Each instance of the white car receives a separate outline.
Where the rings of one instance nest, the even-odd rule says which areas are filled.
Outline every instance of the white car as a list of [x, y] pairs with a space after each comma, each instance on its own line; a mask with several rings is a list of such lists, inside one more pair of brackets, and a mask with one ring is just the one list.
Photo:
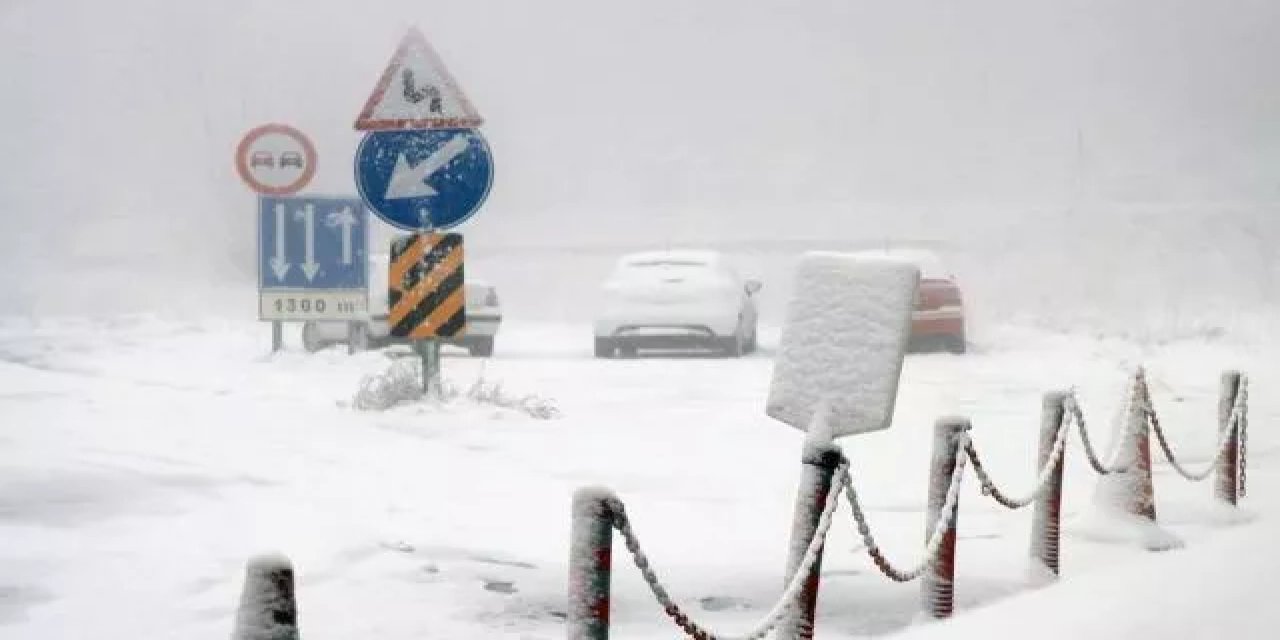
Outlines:
[[[302, 330], [303, 346], [309, 351], [315, 351], [331, 345], [353, 343], [356, 348], [362, 350], [399, 342], [408, 342], [405, 338], [391, 337], [387, 319], [389, 313], [387, 284], [389, 256], [385, 254], [370, 255], [369, 275], [369, 316], [353, 325], [342, 321], [311, 321], [304, 323]], [[443, 343], [465, 348], [473, 356], [489, 357], [493, 353], [495, 337], [502, 322], [502, 313], [496, 288], [488, 283], [468, 278], [465, 283], [465, 306], [467, 321], [464, 336], [442, 339]]]
[[603, 287], [603, 302], [594, 323], [594, 352], [596, 357], [633, 356], [641, 349], [708, 348], [736, 357], [756, 349], [758, 314], [754, 296], [762, 287], [758, 280], [745, 280], [715, 251], [678, 250], [634, 253], [621, 257]]

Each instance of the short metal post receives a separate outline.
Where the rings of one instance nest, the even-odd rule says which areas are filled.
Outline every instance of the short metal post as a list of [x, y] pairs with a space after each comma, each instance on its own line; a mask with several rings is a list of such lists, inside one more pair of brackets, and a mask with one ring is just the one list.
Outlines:
[[[1053, 471], [1049, 475], [1048, 485], [1035, 502], [1032, 523], [1030, 552], [1033, 562], [1038, 562], [1047, 573], [1040, 574], [1055, 577], [1060, 576], [1060, 537], [1061, 509], [1065, 460], [1065, 445]], [[1043, 397], [1040, 437], [1036, 469], [1043, 469], [1048, 463], [1060, 431], [1064, 427], [1066, 394], [1062, 392], [1049, 392]]]
[[233, 640], [299, 640], [295, 591], [294, 573], [289, 559], [279, 555], [265, 555], [253, 558], [248, 564], [245, 582], [232, 636]]
[[612, 519], [610, 502], [618, 499], [609, 490], [596, 487], [578, 489], [573, 498], [569, 568], [569, 582], [567, 627], [569, 640], [607, 640], [609, 633], [610, 603], [611, 597]]
[[1126, 475], [1133, 475], [1134, 490], [1130, 492], [1129, 513], [1145, 518], [1153, 523], [1157, 521], [1155, 493], [1151, 458], [1150, 421], [1147, 411], [1152, 407], [1150, 392], [1144, 370], [1140, 369], [1135, 378], [1136, 391], [1133, 402], [1129, 408], [1127, 432], [1126, 438], [1130, 440], [1136, 455], [1126, 462], [1133, 466]]
[[423, 393], [430, 399], [439, 400], [442, 396], [442, 391], [440, 379], [440, 348], [439, 341], [435, 339], [427, 339], [414, 341], [414, 347], [421, 360]]
[[1111, 463], [1118, 468], [1099, 477], [1093, 500], [1095, 505], [1100, 511], [1117, 515], [1124, 514], [1156, 524], [1155, 494], [1151, 465], [1150, 438], [1150, 422], [1148, 414], [1149, 396], [1143, 372], [1139, 370], [1132, 379], [1122, 422], [1117, 425], [1119, 429], [1113, 436]]
[[[935, 425], [926, 524], [926, 541], [930, 537], [939, 520], [946, 516], [942, 511], [958, 460], [961, 435], [970, 429], [970, 422], [966, 418], [948, 417], [939, 420]], [[959, 505], [957, 501], [936, 557], [925, 571], [922, 580], [922, 592], [924, 609], [932, 618], [945, 618], [950, 616], [954, 609], [954, 586], [956, 543]]]
[[1240, 387], [1241, 374], [1237, 371], [1225, 371], [1221, 377], [1218, 410], [1218, 432], [1220, 436], [1226, 429], [1233, 429], [1227, 438], [1225, 455], [1219, 456], [1215, 471], [1215, 497], [1220, 501], [1231, 506], [1237, 506], [1241, 488], [1238, 486], [1241, 424], [1231, 422], [1232, 414]]
[[354, 355], [365, 346], [360, 343], [360, 324], [356, 321], [348, 321], [348, 327], [347, 346], [348, 355]]
[[[789, 583], [799, 568], [815, 535], [832, 486], [834, 472], [842, 460], [842, 451], [833, 442], [829, 430], [820, 428], [809, 431], [802, 455], [802, 472], [795, 505], [789, 552], [784, 584]], [[778, 640], [807, 640], [813, 637], [822, 558], [820, 550], [795, 603], [779, 625]]]
[[432, 339], [428, 341], [428, 353], [430, 373], [428, 380], [428, 395], [432, 398], [438, 400], [442, 398], [441, 365], [441, 347], [439, 339]]
[[272, 328], [272, 353], [283, 350], [283, 322], [276, 320], [271, 322]]

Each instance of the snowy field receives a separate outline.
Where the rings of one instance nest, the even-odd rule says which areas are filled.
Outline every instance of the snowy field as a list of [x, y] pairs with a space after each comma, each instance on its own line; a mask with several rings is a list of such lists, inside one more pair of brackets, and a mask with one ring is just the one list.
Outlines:
[[[143, 315], [106, 319], [7, 318], [0, 322], [0, 638], [228, 638], [248, 557], [266, 551], [284, 551], [297, 566], [302, 636], [310, 639], [563, 638], [570, 498], [577, 486], [602, 483], [618, 491], [671, 594], [713, 628], [731, 634], [749, 627], [780, 593], [802, 434], [763, 416], [775, 331], [760, 353], [740, 360], [673, 356], [599, 362], [590, 356], [589, 327], [563, 324], [508, 324], [488, 362], [453, 354], [445, 359], [446, 379], [464, 389], [482, 377], [514, 395], [535, 394], [554, 403], [560, 415], [549, 421], [466, 399], [378, 412], [357, 411], [351, 402], [363, 376], [386, 370], [398, 353], [301, 352], [292, 326], [289, 351], [271, 356], [267, 325], [228, 321], [184, 322]], [[1057, 586], [1031, 590], [1026, 569], [1029, 510], [1007, 513], [979, 494], [970, 475], [961, 501], [957, 619], [942, 626], [918, 621], [919, 584], [896, 585], [880, 577], [859, 548], [847, 508], [841, 507], [825, 559], [817, 637], [877, 636], [905, 631], [915, 637], [1025, 637], [1035, 624], [1034, 637], [1266, 637], [1278, 614], [1265, 604], [1280, 558], [1268, 545], [1280, 534], [1280, 472], [1275, 463], [1275, 349], [1223, 339], [1141, 347], [1132, 343], [1007, 327], [987, 331], [969, 356], [909, 355], [892, 429], [842, 442], [878, 535], [893, 560], [912, 565], [919, 559], [931, 425], [942, 414], [972, 417], [975, 441], [996, 478], [1018, 493], [1031, 482], [1041, 393], [1075, 385], [1093, 431], [1104, 443], [1129, 370], [1145, 362], [1161, 416], [1182, 455], [1197, 468], [1212, 445], [1218, 375], [1225, 367], [1243, 368], [1253, 379], [1248, 499], [1238, 517], [1214, 508], [1208, 484], [1189, 485], [1158, 463], [1156, 481], [1160, 520], [1188, 543], [1184, 550], [1153, 554], [1131, 544], [1100, 543], [1080, 528], [1095, 481], [1074, 438], [1068, 449], [1064, 578]], [[676, 635], [618, 544], [615, 549], [614, 638], [670, 638]]]
[[[544, 640], [565, 637], [570, 505], [575, 489], [597, 483], [617, 490], [671, 595], [715, 631], [748, 630], [782, 590], [803, 434], [765, 417], [765, 401], [797, 256], [804, 252], [922, 247], [937, 251], [962, 288], [971, 353], [909, 355], [891, 430], [841, 441], [884, 551], [901, 566], [920, 560], [932, 425], [941, 415], [965, 414], [989, 470], [1017, 496], [1032, 485], [1042, 393], [1075, 386], [1095, 437], [1105, 446], [1129, 373], [1145, 364], [1163, 423], [1186, 463], [1199, 470], [1212, 453], [1220, 372], [1240, 368], [1252, 377], [1249, 496], [1235, 513], [1215, 506], [1209, 484], [1188, 485], [1155, 454], [1159, 519], [1186, 547], [1153, 554], [1090, 515], [1095, 480], [1075, 435], [1068, 444], [1062, 581], [1041, 589], [1027, 576], [1029, 510], [1007, 513], [966, 480], [959, 513], [958, 616], [940, 625], [919, 619], [919, 585], [889, 583], [864, 554], [846, 505], [841, 506], [824, 561], [817, 637], [1181, 639], [1278, 638], [1280, 459], [1280, 341], [1280, 129], [1277, 125], [1280, 2], [1191, 0], [1049, 1], [539, 0], [220, 0], [0, 0], [0, 129], [0, 620], [0, 640], [228, 640], [249, 558], [277, 550], [295, 562], [303, 640]], [[407, 27], [420, 28], [480, 115], [497, 170], [481, 212], [466, 223], [466, 276], [496, 285], [506, 319], [492, 360], [447, 356], [447, 380], [462, 391], [478, 383], [555, 406], [551, 420], [469, 398], [369, 412], [355, 406], [362, 380], [406, 360], [404, 351], [305, 354], [291, 325], [286, 352], [269, 353], [270, 329], [257, 321], [258, 201], [236, 172], [237, 141], [259, 124], [287, 123], [308, 135], [318, 156], [303, 194], [357, 195], [352, 164], [363, 135], [351, 128]], [[590, 324], [612, 263], [627, 251], [717, 248], [762, 288], [763, 350], [740, 360], [700, 357], [594, 360]], [[614, 556], [613, 638], [651, 640], [678, 637], [618, 544]], [[374, 225], [368, 247], [385, 250], [392, 227]]]

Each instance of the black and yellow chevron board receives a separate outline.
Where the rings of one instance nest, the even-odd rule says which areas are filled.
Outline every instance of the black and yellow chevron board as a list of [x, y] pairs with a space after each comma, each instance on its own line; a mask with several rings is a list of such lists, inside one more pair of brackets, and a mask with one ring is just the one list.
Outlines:
[[398, 238], [392, 242], [388, 273], [389, 307], [388, 325], [392, 336], [419, 339], [458, 337], [464, 335], [466, 326], [463, 237], [456, 233], [420, 233]]

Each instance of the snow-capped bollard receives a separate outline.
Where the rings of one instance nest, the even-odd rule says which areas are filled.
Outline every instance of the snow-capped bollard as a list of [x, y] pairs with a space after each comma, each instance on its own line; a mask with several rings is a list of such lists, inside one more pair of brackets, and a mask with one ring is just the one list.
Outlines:
[[1129, 492], [1129, 499], [1127, 503], [1129, 513], [1142, 517], [1154, 523], [1157, 519], [1151, 452], [1150, 431], [1150, 420], [1147, 412], [1153, 410], [1150, 393], [1144, 370], [1139, 369], [1135, 377], [1135, 384], [1137, 391], [1134, 402], [1128, 409], [1126, 442], [1132, 442], [1131, 449], [1134, 455], [1125, 458], [1130, 469], [1125, 475], [1132, 476], [1133, 490]]
[[1095, 506], [1103, 513], [1122, 514], [1154, 525], [1156, 521], [1156, 510], [1150, 448], [1150, 425], [1147, 412], [1151, 403], [1144, 373], [1140, 368], [1132, 380], [1124, 415], [1118, 431], [1113, 434], [1111, 464], [1119, 467], [1114, 471], [1101, 477], [1098, 482], [1094, 498]]
[[1222, 502], [1231, 506], [1236, 506], [1242, 489], [1238, 486], [1240, 457], [1240, 443], [1241, 425], [1239, 421], [1233, 421], [1232, 416], [1240, 389], [1241, 375], [1240, 371], [1226, 371], [1221, 376], [1220, 391], [1218, 407], [1218, 434], [1228, 429], [1232, 429], [1225, 445], [1225, 454], [1219, 457], [1215, 470], [1215, 497]]
[[958, 498], [951, 514], [944, 514], [943, 510], [960, 454], [961, 436], [970, 429], [970, 422], [965, 418], [950, 417], [941, 419], [935, 424], [933, 450], [926, 517], [926, 542], [930, 538], [940, 519], [949, 517], [949, 524], [944, 534], [936, 557], [929, 565], [922, 576], [922, 593], [924, 608], [927, 614], [934, 618], [946, 618], [952, 614], [954, 607], [954, 582], [957, 526], [959, 507]]
[[[789, 583], [799, 568], [814, 537], [832, 487], [834, 472], [842, 460], [842, 451], [833, 442], [831, 430], [825, 423], [824, 410], [820, 410], [806, 438], [802, 455], [802, 473], [797, 493], [789, 551], [784, 583]], [[777, 636], [779, 640], [807, 640], [813, 637], [822, 558], [820, 551], [794, 604], [780, 624]]]
[[1099, 478], [1094, 494], [1092, 519], [1099, 527], [1096, 532], [1104, 539], [1138, 542], [1150, 551], [1162, 551], [1180, 547], [1184, 544], [1177, 536], [1159, 526], [1157, 520], [1156, 497], [1152, 474], [1151, 435], [1155, 418], [1144, 371], [1139, 369], [1132, 380], [1121, 420], [1117, 422], [1113, 431], [1107, 472]]
[[233, 640], [299, 640], [295, 594], [295, 584], [293, 568], [288, 558], [277, 553], [255, 557], [248, 563], [245, 582], [232, 636]]
[[[1036, 500], [1034, 507], [1030, 552], [1033, 562], [1039, 562], [1036, 574], [1057, 577], [1060, 573], [1060, 550], [1061, 510], [1065, 448], [1049, 476], [1048, 485]], [[1042, 417], [1037, 464], [1039, 470], [1049, 463], [1060, 429], [1069, 428], [1064, 424], [1066, 394], [1062, 392], [1051, 392], [1044, 395], [1042, 407]]]
[[569, 567], [569, 584], [567, 626], [569, 640], [607, 640], [609, 635], [612, 541], [613, 524], [610, 503], [618, 498], [609, 490], [597, 487], [586, 487], [576, 491], [573, 499]]

